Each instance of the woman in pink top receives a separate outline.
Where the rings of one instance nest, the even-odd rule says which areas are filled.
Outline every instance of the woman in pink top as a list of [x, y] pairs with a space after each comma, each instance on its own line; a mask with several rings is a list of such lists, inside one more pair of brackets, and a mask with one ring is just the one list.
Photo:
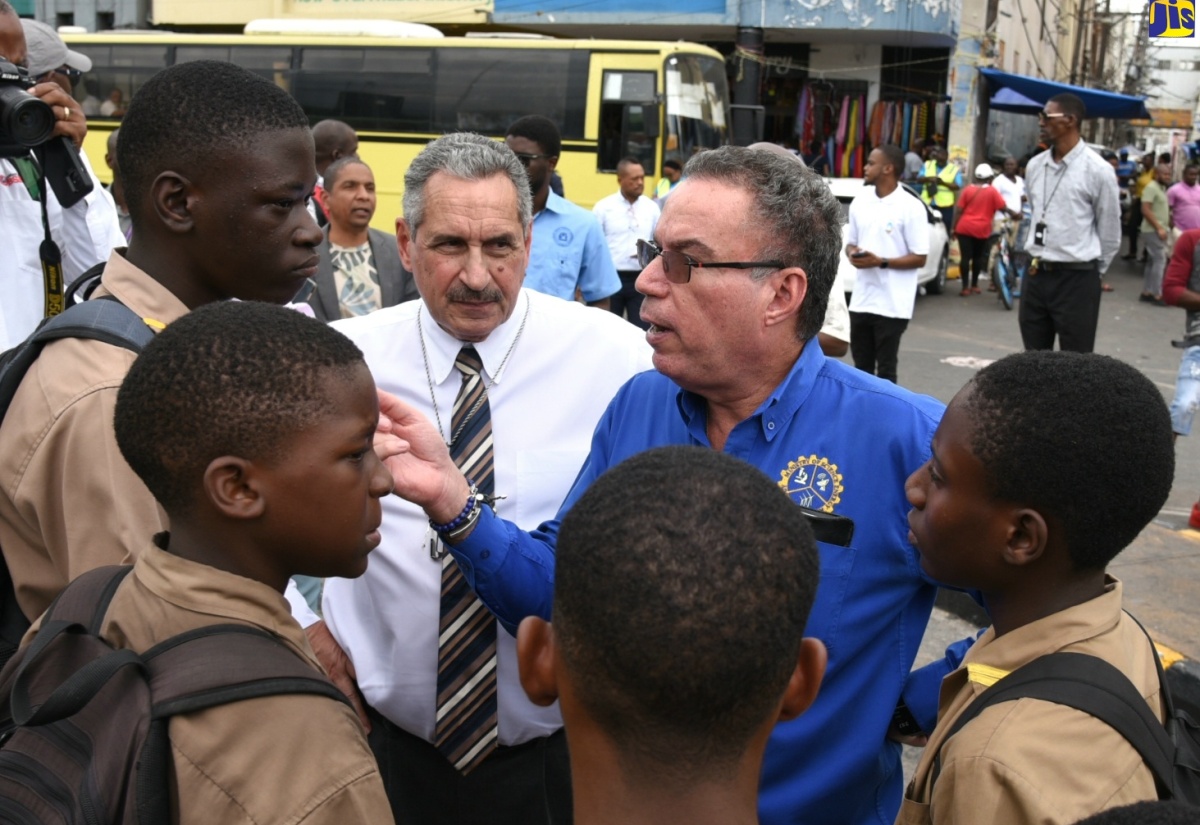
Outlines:
[[1177, 230], [1184, 231], [1200, 228], [1200, 169], [1197, 164], [1190, 164], [1183, 170], [1183, 179], [1169, 188], [1167, 195], [1172, 225]]
[[989, 249], [989, 242], [994, 214], [999, 210], [1019, 218], [1019, 214], [1008, 211], [1004, 196], [989, 184], [995, 174], [990, 165], [983, 163], [975, 168], [975, 183], [964, 188], [959, 197], [955, 208], [957, 214], [953, 226], [959, 244], [960, 256], [960, 269], [963, 287], [961, 295], [965, 296], [981, 293], [977, 285], [979, 276], [986, 267]]

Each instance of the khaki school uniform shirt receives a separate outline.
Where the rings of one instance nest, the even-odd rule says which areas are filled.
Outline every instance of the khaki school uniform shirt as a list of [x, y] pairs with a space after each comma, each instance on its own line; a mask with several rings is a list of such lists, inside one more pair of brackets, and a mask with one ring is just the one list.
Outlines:
[[[71, 579], [95, 567], [129, 561], [153, 534], [165, 529], [166, 518], [147, 489], [121, 456], [113, 431], [113, 413], [118, 389], [135, 356], [134, 351], [92, 340], [66, 339], [49, 343], [24, 378], [0, 427], [0, 546], [12, 575], [20, 607], [30, 620], [39, 616]], [[111, 294], [158, 329], [188, 312], [185, 304], [115, 251], [106, 266], [97, 295]]]
[[[1128, 676], [1155, 713], [1162, 716], [1158, 678], [1150, 642], [1135, 622], [1122, 612], [1121, 584], [1109, 576], [1106, 592], [1097, 598], [1029, 624], [998, 638], [991, 627], [969, 650], [960, 668], [944, 678], [937, 724], [909, 786], [898, 817], [898, 825], [984, 823], [1035, 825], [1070, 825], [1101, 810], [1157, 798], [1153, 776], [1133, 747], [1115, 730], [1090, 715], [1059, 704], [1028, 698], [1002, 703], [985, 710], [947, 742], [944, 735], [972, 701], [1003, 676], [1042, 655], [1060, 651], [1084, 653], [1104, 659]], [[941, 747], [941, 771], [934, 784], [931, 775], [937, 748]]]
[[[169, 729], [175, 773], [172, 791], [173, 821], [182, 825], [264, 825], [290, 823], [309, 825], [387, 825], [394, 822], [377, 767], [358, 718], [346, 704], [316, 695], [283, 695], [246, 700], [171, 719]], [[251, 625], [276, 635], [315, 669], [321, 670], [300, 626], [292, 619], [285, 597], [265, 584], [175, 556], [155, 546], [166, 537], [144, 542], [132, 574], [122, 582], [109, 609], [101, 634], [114, 645], [142, 652], [175, 634], [209, 625], [231, 623]]]

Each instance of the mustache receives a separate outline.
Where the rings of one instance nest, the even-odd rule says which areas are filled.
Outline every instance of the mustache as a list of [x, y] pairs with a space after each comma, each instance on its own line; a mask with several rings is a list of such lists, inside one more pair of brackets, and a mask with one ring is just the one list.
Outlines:
[[453, 302], [470, 303], [492, 303], [501, 301], [503, 296], [499, 289], [493, 286], [480, 290], [476, 290], [462, 284], [457, 284], [447, 292], [447, 299]]

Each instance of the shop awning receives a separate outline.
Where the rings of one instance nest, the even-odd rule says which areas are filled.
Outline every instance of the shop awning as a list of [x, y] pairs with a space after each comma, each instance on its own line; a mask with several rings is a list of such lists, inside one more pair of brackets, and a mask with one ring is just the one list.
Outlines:
[[[1088, 118], [1096, 117], [1130, 119], [1147, 119], [1150, 115], [1146, 108], [1144, 98], [1125, 95], [1077, 86], [980, 67], [980, 72], [985, 78], [992, 93], [992, 107], [1005, 111], [1029, 112], [1034, 115], [1049, 98], [1061, 93], [1071, 93], [1080, 97], [1085, 104]], [[997, 104], [996, 99], [1004, 91], [1011, 92]], [[1031, 104], [1037, 108], [1033, 111], [1027, 107]]]

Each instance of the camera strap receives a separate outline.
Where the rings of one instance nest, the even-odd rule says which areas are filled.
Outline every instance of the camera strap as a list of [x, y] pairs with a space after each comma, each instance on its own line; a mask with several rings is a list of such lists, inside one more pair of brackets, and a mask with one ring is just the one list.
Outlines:
[[44, 238], [39, 247], [39, 255], [43, 271], [45, 300], [44, 307], [44, 317], [51, 317], [62, 312], [64, 308], [64, 286], [61, 251], [52, 239], [48, 217], [47, 182], [43, 170], [33, 157], [12, 159], [32, 197], [40, 202]]

